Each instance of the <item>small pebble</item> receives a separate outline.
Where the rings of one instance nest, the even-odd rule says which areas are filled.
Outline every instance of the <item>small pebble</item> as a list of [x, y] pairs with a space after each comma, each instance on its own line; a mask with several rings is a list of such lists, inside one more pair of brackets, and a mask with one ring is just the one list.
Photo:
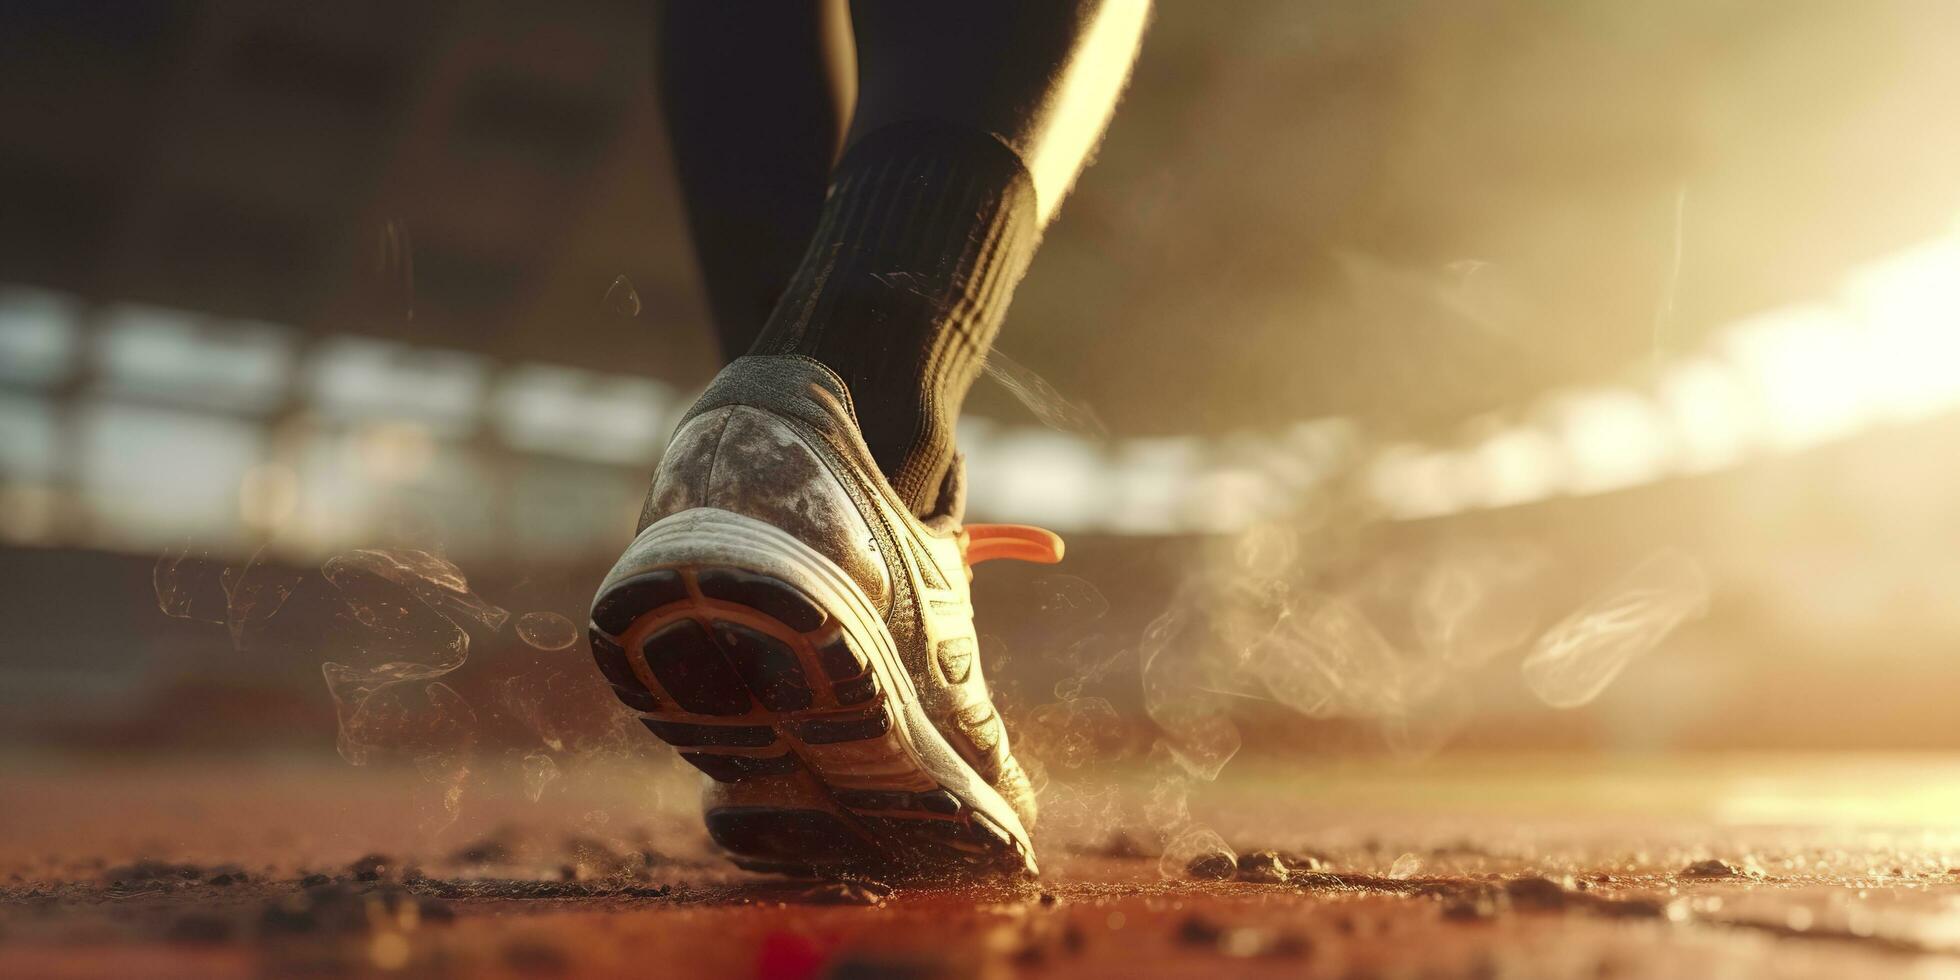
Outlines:
[[1747, 876], [1742, 870], [1719, 859], [1710, 858], [1690, 864], [1679, 872], [1680, 877], [1697, 878], [1730, 878]]
[[357, 881], [376, 881], [386, 875], [394, 863], [391, 858], [377, 853], [364, 856], [351, 864], [348, 868]]
[[250, 881], [250, 876], [245, 870], [236, 865], [225, 865], [208, 869], [207, 883], [220, 886], [245, 883]]
[[1186, 873], [1193, 878], [1205, 880], [1228, 880], [1234, 877], [1238, 870], [1236, 862], [1228, 855], [1221, 853], [1205, 853], [1194, 858], [1186, 865]]
[[1240, 881], [1265, 884], [1285, 884], [1289, 876], [1289, 869], [1286, 861], [1277, 852], [1266, 850], [1241, 855], [1237, 862], [1237, 876]]
[[1404, 853], [1393, 862], [1387, 873], [1387, 877], [1398, 880], [1404, 880], [1415, 877], [1422, 871], [1422, 863], [1419, 857], [1413, 853]]
[[1326, 860], [1317, 855], [1295, 852], [1278, 852], [1281, 858], [1291, 873], [1303, 871], [1317, 872], [1329, 870], [1330, 865]]
[[1514, 905], [1524, 908], [1544, 910], [1558, 909], [1567, 905], [1570, 897], [1563, 887], [1547, 878], [1536, 876], [1512, 879], [1504, 885], [1504, 892]]

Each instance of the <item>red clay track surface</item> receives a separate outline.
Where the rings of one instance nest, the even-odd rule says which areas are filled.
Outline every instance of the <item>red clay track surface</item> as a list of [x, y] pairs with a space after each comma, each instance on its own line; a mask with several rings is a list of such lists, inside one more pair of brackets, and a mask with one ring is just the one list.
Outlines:
[[[1246, 763], [1194, 797], [1193, 810], [1239, 849], [1238, 864], [1196, 867], [1218, 880], [1164, 877], [1147, 833], [1115, 830], [1114, 812], [1063, 807], [1041, 842], [1044, 877], [1021, 885], [918, 886], [895, 882], [810, 883], [738, 873], [716, 860], [686, 803], [691, 789], [669, 772], [651, 792], [642, 774], [594, 773], [533, 804], [520, 793], [466, 799], [453, 822], [414, 775], [304, 764], [181, 762], [134, 767], [24, 759], [9, 763], [0, 835], [0, 977], [328, 975], [844, 977], [1137, 976], [1441, 977], [1960, 976], [1960, 768], [1939, 759], [1731, 759], [1619, 764], [1552, 759], [1442, 759], [1417, 767], [1353, 763], [1310, 769]], [[1118, 794], [1147, 795], [1137, 776]]]

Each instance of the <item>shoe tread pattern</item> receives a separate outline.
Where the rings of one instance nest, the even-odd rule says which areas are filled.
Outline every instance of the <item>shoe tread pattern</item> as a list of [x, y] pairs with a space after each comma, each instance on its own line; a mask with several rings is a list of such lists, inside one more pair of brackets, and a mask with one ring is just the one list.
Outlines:
[[788, 583], [746, 569], [707, 567], [657, 570], [624, 579], [596, 600], [590, 634], [595, 659], [624, 704], [646, 715], [640, 720], [651, 733], [680, 750], [680, 757], [719, 783], [741, 783], [809, 769], [829, 791], [835, 812], [798, 805], [726, 807], [708, 812], [709, 834], [744, 867], [800, 871], [875, 868], [882, 873], [925, 874], [980, 870], [1019, 873], [1026, 865], [1019, 843], [934, 781], [907, 753], [875, 671], [844, 629], [815, 602]]

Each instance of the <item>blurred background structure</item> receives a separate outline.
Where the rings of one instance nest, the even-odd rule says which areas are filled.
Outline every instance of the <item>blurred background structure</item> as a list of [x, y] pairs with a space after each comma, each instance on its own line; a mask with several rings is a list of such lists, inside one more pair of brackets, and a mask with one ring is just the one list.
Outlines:
[[[1438, 671], [1403, 715], [1451, 715], [1421, 750], [1951, 749], [1960, 581], [1960, 461], [1960, 131], [1946, 124], [1960, 89], [1960, 6], [1941, 0], [1653, 3], [1429, 0], [1311, 4], [1255, 0], [1229, 5], [1163, 3], [1108, 141], [1054, 226], [1006, 325], [998, 385], [983, 385], [961, 430], [972, 461], [975, 516], [1045, 524], [1070, 536], [1065, 572], [984, 571], [979, 621], [1018, 718], [1088, 697], [1147, 732], [1139, 646], [1161, 613], [1283, 552], [1265, 579], [1351, 598], [1396, 650], [1423, 648], [1438, 611], [1515, 599], [1476, 655]], [[716, 367], [649, 80], [650, 11], [633, 1], [257, 4], [231, 0], [77, 3], [31, 0], [0, 12], [0, 738], [14, 746], [112, 752], [330, 746], [334, 722], [315, 658], [162, 615], [151, 588], [160, 553], [307, 572], [355, 547], [416, 547], [444, 554], [490, 602], [581, 619], [590, 588], [630, 534], [645, 482], [678, 415]], [[1706, 577], [1707, 617], [1645, 638], [1583, 703], [1559, 712], [1519, 677], [1519, 654], [1663, 547]], [[1374, 751], [1397, 742], [1256, 672], [1227, 696], [1248, 748]], [[480, 638], [465, 676], [533, 655], [506, 632]], [[1199, 643], [1254, 650], [1214, 625]]]

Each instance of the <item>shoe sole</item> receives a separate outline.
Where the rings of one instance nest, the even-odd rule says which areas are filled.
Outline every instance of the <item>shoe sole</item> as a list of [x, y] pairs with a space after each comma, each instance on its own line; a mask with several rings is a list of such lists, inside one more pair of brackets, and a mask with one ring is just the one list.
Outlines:
[[980, 871], [1033, 874], [1036, 868], [1023, 830], [1001, 797], [963, 762], [926, 719], [888, 631], [863, 593], [836, 565], [779, 528], [729, 512], [704, 507], [674, 515], [644, 530], [602, 585], [591, 610], [590, 641], [597, 663], [619, 698], [655, 736], [678, 749], [682, 758], [722, 785], [705, 817], [710, 835], [739, 866], [770, 872], [928, 875]]

